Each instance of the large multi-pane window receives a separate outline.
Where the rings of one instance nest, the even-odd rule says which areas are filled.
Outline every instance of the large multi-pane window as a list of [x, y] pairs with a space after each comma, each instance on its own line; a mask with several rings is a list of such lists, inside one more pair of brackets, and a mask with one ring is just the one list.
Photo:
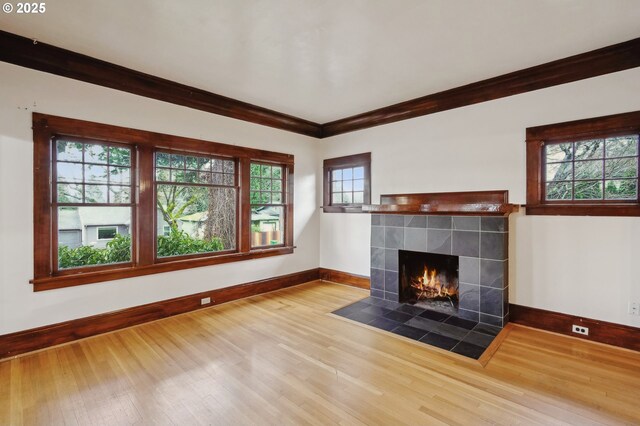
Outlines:
[[34, 238], [34, 289], [43, 290], [188, 268], [293, 253], [293, 207], [289, 184], [293, 171], [293, 155], [258, 150], [34, 113]]
[[259, 163], [251, 163], [250, 167], [251, 205], [251, 243], [252, 247], [270, 246], [283, 244], [285, 225], [285, 175], [283, 166]]
[[182, 153], [157, 152], [155, 158], [155, 166], [157, 217], [156, 247], [158, 257], [165, 257], [231, 250], [236, 249], [236, 215], [238, 202], [236, 184], [236, 165], [234, 160], [200, 155], [190, 155]]
[[60, 270], [90, 266], [131, 262], [133, 190], [131, 177], [134, 170], [132, 162], [132, 151], [130, 147], [88, 140], [60, 137], [54, 140], [55, 181], [53, 203], [57, 225], [57, 264], [55, 269]]
[[639, 181], [640, 123], [640, 112], [630, 112], [616, 115], [542, 126], [527, 129], [527, 214], [598, 215], [622, 215], [631, 216], [640, 215]]

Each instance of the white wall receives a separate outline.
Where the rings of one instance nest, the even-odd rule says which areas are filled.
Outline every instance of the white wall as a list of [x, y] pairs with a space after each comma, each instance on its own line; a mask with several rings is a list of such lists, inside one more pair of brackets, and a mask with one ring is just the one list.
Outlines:
[[[640, 69], [635, 69], [604, 76], [342, 135], [322, 141], [321, 159], [372, 151], [372, 201], [377, 204], [381, 193], [437, 192], [509, 189], [511, 202], [525, 204], [525, 128], [534, 126], [624, 112], [640, 110]], [[640, 218], [529, 216], [518, 214], [511, 217], [510, 252], [510, 299], [513, 303], [640, 327], [640, 318], [627, 315], [628, 300], [640, 300]], [[321, 241], [320, 266], [369, 276], [369, 232], [370, 218], [366, 215], [322, 213], [320, 220]], [[322, 185], [318, 182], [318, 195]], [[316, 166], [321, 170], [321, 160]]]
[[[204, 291], [318, 267], [318, 215], [316, 207], [316, 164], [318, 160], [318, 143], [316, 139], [231, 119], [22, 68], [0, 62], [0, 334], [7, 333]], [[294, 254], [227, 264], [35, 293], [28, 281], [33, 277], [33, 196], [32, 161], [33, 147], [31, 125], [32, 111], [244, 146], [295, 154], [295, 243], [297, 247]]]

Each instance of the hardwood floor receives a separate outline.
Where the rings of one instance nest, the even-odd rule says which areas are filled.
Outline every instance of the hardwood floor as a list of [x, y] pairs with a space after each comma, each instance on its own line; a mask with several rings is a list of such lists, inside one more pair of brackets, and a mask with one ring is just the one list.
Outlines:
[[492, 424], [640, 424], [640, 353], [515, 326], [485, 368], [465, 359], [327, 315], [330, 311], [366, 296], [367, 291], [328, 283], [315, 282], [150, 323], [0, 362], [0, 425], [15, 424], [235, 424], [452, 424], [469, 425]]

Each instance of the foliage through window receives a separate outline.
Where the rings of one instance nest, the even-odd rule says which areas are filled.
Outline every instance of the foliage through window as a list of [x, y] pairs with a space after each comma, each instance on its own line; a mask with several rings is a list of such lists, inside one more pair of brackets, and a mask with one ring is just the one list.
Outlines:
[[251, 243], [252, 247], [279, 245], [283, 244], [283, 239], [285, 219], [285, 184], [283, 166], [258, 163], [251, 163], [250, 183], [251, 191], [250, 195], [251, 201]]
[[[155, 157], [156, 199], [158, 212], [157, 229], [157, 256], [164, 257], [231, 250], [236, 249], [236, 214], [238, 201], [236, 187], [235, 160], [179, 153], [157, 152]], [[165, 227], [169, 227], [169, 234], [165, 235]]]
[[325, 212], [351, 212], [360, 211], [359, 207], [370, 202], [370, 168], [371, 158], [370, 153], [366, 153], [324, 160], [324, 200], [323, 207]]
[[293, 203], [288, 184], [293, 174], [293, 155], [229, 145], [34, 113], [34, 269], [34, 289], [43, 290], [208, 265], [293, 253]]
[[[132, 156], [130, 147], [112, 145], [97, 141], [79, 140], [71, 138], [56, 138], [54, 142], [55, 146], [55, 187], [54, 204], [57, 215], [57, 269], [61, 270], [80, 267], [130, 262], [132, 245], [129, 237], [131, 225], [132, 205]], [[122, 238], [115, 241], [120, 226], [122, 230]]]
[[550, 125], [527, 129], [527, 214], [640, 215], [638, 182], [639, 170], [639, 157], [640, 111], [573, 122]]

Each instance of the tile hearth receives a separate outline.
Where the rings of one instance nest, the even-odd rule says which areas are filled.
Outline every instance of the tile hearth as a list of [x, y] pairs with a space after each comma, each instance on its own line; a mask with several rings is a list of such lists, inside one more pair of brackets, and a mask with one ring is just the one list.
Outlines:
[[501, 328], [460, 318], [439, 312], [424, 309], [415, 306], [372, 297], [369, 297], [339, 309], [331, 313], [339, 316], [449, 351], [475, 359], [479, 358], [501, 330]]

